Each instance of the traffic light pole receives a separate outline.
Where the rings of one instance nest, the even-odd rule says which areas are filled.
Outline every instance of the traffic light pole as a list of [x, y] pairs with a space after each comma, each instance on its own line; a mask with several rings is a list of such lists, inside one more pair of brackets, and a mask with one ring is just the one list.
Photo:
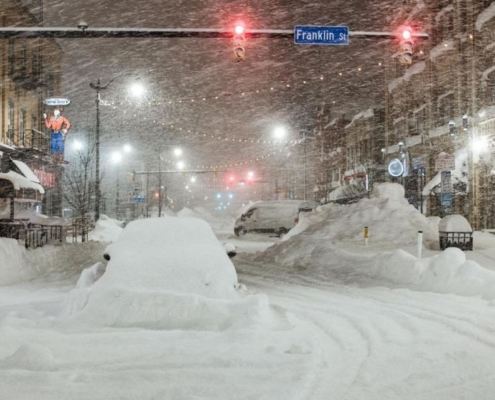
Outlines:
[[[161, 29], [139, 28], [90, 28], [86, 25], [81, 23], [78, 27], [0, 27], [0, 39], [43, 38], [63, 39], [92, 38], [165, 38], [169, 37], [200, 38], [234, 38], [235, 32], [231, 29], [221, 29], [179, 28], [175, 29], [169, 28]], [[294, 38], [294, 29], [285, 30], [269, 29], [247, 29], [243, 33], [250, 38]], [[348, 36], [358, 38], [388, 38], [392, 39], [397, 38], [398, 32], [350, 31]], [[428, 33], [412, 33], [412, 38], [425, 39], [429, 39]]]

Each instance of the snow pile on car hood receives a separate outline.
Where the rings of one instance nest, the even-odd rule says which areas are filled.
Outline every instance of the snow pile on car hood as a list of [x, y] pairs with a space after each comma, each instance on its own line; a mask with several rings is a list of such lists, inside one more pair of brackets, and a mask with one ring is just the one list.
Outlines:
[[157, 218], [130, 222], [124, 230], [118, 241], [108, 247], [107, 251], [111, 258], [102, 277], [88, 288], [76, 289], [71, 292], [65, 308], [66, 314], [90, 323], [117, 326], [137, 326], [160, 329], [215, 329], [221, 329], [247, 323], [252, 319], [258, 319], [268, 311], [268, 302], [265, 296], [244, 296], [237, 279], [237, 273], [224, 248], [219, 242], [206, 222], [196, 218]]
[[0, 238], [0, 286], [4, 286], [14, 284], [32, 279], [36, 276], [36, 272], [31, 266], [27, 258], [25, 249], [18, 244], [17, 240], [4, 238]]
[[115, 242], [123, 231], [123, 222], [115, 219], [110, 218], [105, 215], [101, 215], [99, 219], [96, 223], [95, 228], [89, 232], [88, 236], [89, 240], [95, 241], [106, 242]]

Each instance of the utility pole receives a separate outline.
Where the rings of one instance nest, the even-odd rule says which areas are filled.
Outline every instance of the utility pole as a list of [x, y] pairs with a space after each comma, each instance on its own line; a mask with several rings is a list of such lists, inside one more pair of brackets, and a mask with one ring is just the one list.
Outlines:
[[95, 221], [98, 221], [100, 216], [100, 199], [101, 195], [100, 188], [100, 110], [99, 108], [101, 99], [100, 98], [100, 90], [105, 88], [109, 85], [101, 86], [100, 80], [98, 77], [97, 84], [90, 83], [90, 87], [96, 90], [96, 121], [95, 144], [95, 208]]
[[160, 219], [162, 212], [162, 183], [161, 162], [161, 148], [159, 148], [158, 153], [158, 216]]
[[98, 221], [100, 214], [100, 202], [101, 198], [100, 179], [100, 104], [101, 102], [100, 91], [108, 88], [109, 85], [116, 79], [121, 77], [131, 75], [126, 73], [117, 76], [112, 79], [105, 85], [102, 85], [99, 77], [96, 84], [91, 83], [89, 84], [92, 89], [96, 90], [96, 121], [95, 144], [95, 211], [95, 221]]

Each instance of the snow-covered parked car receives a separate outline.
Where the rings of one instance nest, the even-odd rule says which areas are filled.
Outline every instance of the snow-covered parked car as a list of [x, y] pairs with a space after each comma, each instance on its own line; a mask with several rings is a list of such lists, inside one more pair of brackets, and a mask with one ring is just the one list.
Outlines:
[[287, 200], [281, 200], [277, 201], [264, 201], [255, 203], [235, 221], [234, 232], [237, 237], [249, 232], [268, 233], [276, 233], [280, 238], [284, 235], [297, 224], [301, 212], [314, 211], [319, 204], [313, 201]]
[[[159, 273], [160, 287], [169, 286], [169, 290], [180, 291], [180, 285], [185, 285], [183, 291], [188, 292], [187, 285], [197, 285], [196, 289], [206, 294], [214, 290], [215, 282], [222, 282], [222, 287], [228, 280], [233, 291], [237, 283], [237, 277], [234, 266], [229, 258], [235, 250], [231, 245], [221, 245], [206, 221], [195, 218], [151, 218], [130, 222], [124, 229], [116, 242], [107, 247], [104, 254], [104, 258], [109, 261], [105, 274], [123, 274], [127, 271], [143, 271], [138, 278], [144, 282], [149, 282], [150, 288], [154, 287]], [[180, 274], [188, 274], [192, 279], [180, 280]]]

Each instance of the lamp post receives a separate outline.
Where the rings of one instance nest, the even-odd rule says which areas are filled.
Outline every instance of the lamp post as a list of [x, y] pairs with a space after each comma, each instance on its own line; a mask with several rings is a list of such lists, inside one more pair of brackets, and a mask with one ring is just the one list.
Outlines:
[[[96, 84], [92, 83], [89, 84], [92, 89], [96, 90], [96, 121], [95, 144], [95, 212], [95, 221], [99, 220], [100, 214], [100, 201], [101, 197], [100, 180], [100, 107], [101, 99], [100, 94], [101, 90], [107, 89], [110, 84], [115, 80], [121, 77], [128, 76], [132, 74], [123, 74], [111, 79], [106, 85], [102, 85], [99, 77]], [[139, 93], [135, 89], [134, 93]]]
[[[182, 149], [176, 145], [167, 145], [165, 146], [159, 146], [158, 149], [158, 217], [162, 217], [162, 205], [163, 201], [162, 184], [162, 168], [161, 162], [162, 152], [163, 148], [174, 148], [173, 154], [177, 157], [182, 156]], [[184, 163], [180, 161], [177, 165], [178, 169], [184, 169]]]

